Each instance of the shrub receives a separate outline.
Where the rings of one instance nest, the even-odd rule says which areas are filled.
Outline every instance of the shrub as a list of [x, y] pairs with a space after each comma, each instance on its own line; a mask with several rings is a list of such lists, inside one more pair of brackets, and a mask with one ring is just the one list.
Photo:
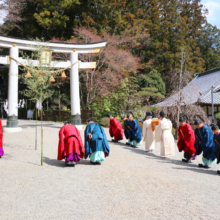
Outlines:
[[104, 127], [109, 127], [110, 125], [110, 121], [108, 117], [105, 117], [100, 120], [100, 125]]

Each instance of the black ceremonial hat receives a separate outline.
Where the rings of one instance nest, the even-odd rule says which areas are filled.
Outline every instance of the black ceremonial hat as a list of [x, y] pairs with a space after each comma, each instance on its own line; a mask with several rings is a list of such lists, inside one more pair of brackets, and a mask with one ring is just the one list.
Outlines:
[[201, 123], [200, 120], [196, 119], [194, 119], [194, 125], [199, 125]]
[[148, 116], [152, 116], [152, 112], [148, 112], [147, 115]]
[[179, 118], [179, 122], [185, 122], [186, 120], [184, 117], [180, 116]]
[[211, 125], [211, 129], [212, 131], [217, 130], [219, 129], [218, 125], [217, 125], [213, 123]]
[[161, 111], [160, 114], [161, 117], [165, 117], [165, 115], [164, 111]]
[[86, 121], [89, 122], [93, 121], [93, 119], [91, 117]]

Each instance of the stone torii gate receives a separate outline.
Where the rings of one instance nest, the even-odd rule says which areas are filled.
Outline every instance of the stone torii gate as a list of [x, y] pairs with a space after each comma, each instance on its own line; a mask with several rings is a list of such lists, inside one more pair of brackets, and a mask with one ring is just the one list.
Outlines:
[[[9, 74], [8, 97], [8, 108], [7, 127], [3, 130], [6, 132], [14, 132], [21, 131], [21, 128], [18, 127], [18, 107], [17, 109], [18, 101], [18, 70], [19, 63], [14, 60], [15, 59], [17, 60], [24, 65], [27, 65], [27, 61], [19, 57], [19, 50], [34, 50], [33, 46], [42, 45], [46, 46], [50, 51], [58, 53], [66, 53], [70, 54], [70, 61], [54, 63], [53, 67], [58, 68], [65, 68], [76, 62], [78, 62], [70, 68], [70, 79], [71, 113], [71, 120], [72, 124], [77, 125], [80, 129], [81, 121], [80, 99], [79, 86], [79, 69], [96, 68], [96, 62], [82, 62], [78, 61], [78, 54], [83, 53], [87, 54], [90, 53], [98, 53], [102, 47], [106, 47], [106, 41], [99, 42], [95, 43], [83, 44], [56, 43], [35, 42], [33, 41], [6, 37], [0, 36], [0, 47], [7, 48], [11, 49], [9, 54], [13, 59], [8, 58], [10, 56], [0, 57], [0, 64], [9, 65]], [[39, 64], [37, 62], [33, 65], [37, 66]]]

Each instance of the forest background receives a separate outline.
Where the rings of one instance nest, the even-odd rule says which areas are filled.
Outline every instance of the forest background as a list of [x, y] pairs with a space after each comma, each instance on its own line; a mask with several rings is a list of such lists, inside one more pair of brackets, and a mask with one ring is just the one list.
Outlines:
[[[0, 10], [6, 10], [8, 15], [4, 18], [4, 22], [0, 27], [0, 35], [29, 39], [42, 39], [46, 41], [76, 43], [88, 43], [107, 40], [107, 46], [98, 54], [80, 55], [80, 61], [97, 61], [97, 68], [93, 70], [80, 70], [80, 94], [82, 110], [91, 109], [99, 120], [109, 112], [117, 116], [124, 111], [141, 109], [149, 110], [152, 103], [160, 102], [167, 96], [182, 88], [193, 78], [194, 74], [215, 68], [220, 67], [220, 30], [207, 22], [208, 10], [202, 5], [200, 0], [82, 0], [5, 0], [0, 6]], [[50, 88], [54, 92], [49, 102], [50, 109], [66, 110], [70, 109], [70, 95], [69, 76], [64, 81], [58, 76]], [[70, 60], [67, 54], [53, 54], [53, 60]], [[4, 54], [5, 50], [0, 52]]]

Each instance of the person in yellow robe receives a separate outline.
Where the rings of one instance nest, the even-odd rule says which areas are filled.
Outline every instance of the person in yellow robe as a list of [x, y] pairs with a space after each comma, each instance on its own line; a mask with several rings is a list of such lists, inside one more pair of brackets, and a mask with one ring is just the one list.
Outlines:
[[145, 142], [145, 151], [148, 152], [152, 153], [155, 148], [154, 133], [152, 129], [151, 123], [152, 121], [152, 114], [153, 113], [149, 112], [147, 114], [147, 121], [146, 119], [143, 123], [143, 126], [142, 131]]
[[172, 134], [172, 125], [171, 121], [166, 119], [165, 116], [165, 114], [162, 110], [160, 113], [160, 122], [158, 126], [156, 126], [155, 133], [155, 138], [156, 142], [160, 142], [161, 148], [161, 157], [165, 158], [166, 159], [171, 157], [169, 156], [174, 156], [175, 154], [175, 145], [174, 138]]

